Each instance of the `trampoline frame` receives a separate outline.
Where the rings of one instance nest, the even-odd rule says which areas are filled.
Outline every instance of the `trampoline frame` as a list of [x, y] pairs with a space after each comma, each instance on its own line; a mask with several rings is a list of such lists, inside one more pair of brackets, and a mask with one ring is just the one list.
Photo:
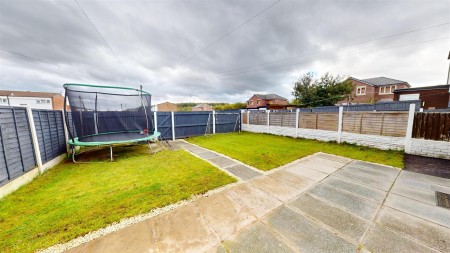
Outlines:
[[[143, 142], [147, 142], [150, 150], [152, 150], [150, 143], [153, 142], [157, 143], [161, 136], [159, 132], [154, 131], [151, 136], [147, 131], [146, 134], [148, 135], [142, 138], [125, 140], [111, 141], [91, 142], [87, 142], [79, 141], [79, 137], [74, 137], [71, 132], [69, 128], [69, 123], [67, 115], [67, 90], [69, 86], [76, 86], [98, 88], [129, 90], [140, 92], [141, 103], [144, 109], [147, 125], [147, 129], [149, 128], [148, 119], [148, 114], [141, 96], [141, 94], [146, 94], [151, 96], [151, 94], [142, 90], [142, 86], [138, 89], [126, 87], [114, 86], [105, 86], [86, 84], [69, 84], [67, 83], [63, 85], [65, 90], [64, 103], [64, 112], [67, 130], [70, 136], [70, 137], [67, 143], [69, 144], [72, 150], [72, 159], [74, 163], [78, 163], [75, 158], [76, 154], [76, 146], [82, 147], [80, 146], [90, 147], [95, 146], [99, 147], [108, 145], [110, 148], [110, 161], [113, 162], [113, 153], [112, 146], [118, 144], [126, 144]], [[131, 131], [115, 132], [95, 134], [83, 136], [83, 137], [89, 137], [103, 135], [125, 133], [137, 133], [141, 132], [137, 130], [135, 131]], [[93, 163], [91, 162], [82, 162], [85, 163]], [[153, 129], [153, 122], [152, 127]]]

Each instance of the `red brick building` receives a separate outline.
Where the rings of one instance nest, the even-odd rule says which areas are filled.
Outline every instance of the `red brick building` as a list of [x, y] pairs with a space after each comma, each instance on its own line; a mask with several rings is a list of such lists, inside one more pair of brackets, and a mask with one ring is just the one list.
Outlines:
[[352, 77], [348, 78], [352, 83], [354, 88], [352, 93], [350, 97], [344, 100], [338, 102], [337, 104], [347, 105], [348, 104], [360, 104], [381, 102], [385, 102], [394, 101], [394, 90], [399, 89], [409, 88], [410, 86], [407, 82], [389, 78], [384, 77], [380, 77], [365, 79], [359, 79]]
[[276, 109], [280, 109], [282, 110], [287, 108], [288, 104], [289, 104], [287, 99], [278, 95], [274, 94], [254, 94], [247, 102], [247, 109], [260, 109], [264, 108], [270, 110]]
[[417, 87], [405, 89], [398, 89], [394, 91], [394, 100], [398, 101], [421, 100], [421, 108], [428, 109], [441, 109], [450, 107], [450, 85], [437, 85], [435, 86], [421, 87]]

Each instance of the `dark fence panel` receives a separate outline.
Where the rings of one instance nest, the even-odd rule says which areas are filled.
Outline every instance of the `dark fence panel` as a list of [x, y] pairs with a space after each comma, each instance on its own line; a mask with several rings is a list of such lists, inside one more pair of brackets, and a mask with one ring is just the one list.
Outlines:
[[415, 113], [412, 138], [421, 138], [431, 140], [450, 141], [450, 113]]
[[161, 138], [164, 139], [172, 139], [172, 130], [171, 113], [169, 112], [157, 112], [157, 116], [158, 132], [162, 133], [161, 134]]
[[[373, 104], [367, 104], [347, 105], [343, 106], [343, 111], [408, 111], [411, 103], [414, 103], [416, 106], [416, 111], [419, 111], [420, 107], [420, 101], [396, 101], [394, 102], [381, 102]], [[300, 112], [339, 112], [339, 106], [324, 106], [322, 107], [304, 108], [300, 108]]]
[[36, 167], [35, 155], [33, 150], [33, 146], [29, 123], [27, 117], [27, 112], [25, 108], [4, 107], [0, 107], [0, 185], [4, 184], [13, 179]]
[[[175, 134], [176, 138], [184, 138], [194, 136], [203, 135], [207, 132], [212, 131], [212, 112], [205, 111], [203, 112], [174, 112], [175, 130]], [[207, 131], [207, 125], [209, 121], [209, 131]]]
[[239, 131], [241, 126], [241, 122], [240, 112], [238, 111], [233, 112], [227, 111], [229, 112], [216, 112], [216, 133], [225, 133]]
[[66, 152], [66, 146], [64, 132], [64, 128], [62, 111], [42, 110], [32, 109], [35, 124], [41, 157], [43, 163], [47, 162], [53, 159]]

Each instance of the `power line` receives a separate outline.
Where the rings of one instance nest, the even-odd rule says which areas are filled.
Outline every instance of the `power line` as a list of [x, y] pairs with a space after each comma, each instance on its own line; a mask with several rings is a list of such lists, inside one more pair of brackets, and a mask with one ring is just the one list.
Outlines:
[[184, 64], [188, 62], [211, 47], [218, 42], [241, 28], [245, 25], [271, 8], [280, 2], [282, 0], [277, 0], [259, 12], [255, 15], [248, 19], [246, 21], [235, 27], [220, 37], [211, 42], [206, 46], [181, 62], [178, 64]]
[[77, 0], [74, 0], [74, 1], [78, 7], [85, 16], [91, 25], [103, 41], [106, 46], [107, 46], [111, 53], [116, 59], [118, 61], [121, 63], [121, 62], [114, 52], [112, 48], [106, 40], [102, 34], [99, 30], [95, 25], [86, 12], [83, 7], [79, 4]]
[[[243, 74], [258, 71], [273, 69], [283, 68], [301, 64], [305, 62], [312, 61], [310, 60], [303, 60], [305, 61], [300, 61], [292, 63], [276, 66], [262, 68], [238, 72], [236, 72], [221, 74], [223, 76], [231, 76]], [[435, 39], [406, 44], [383, 48], [375, 50], [371, 50], [363, 51], [361, 52], [376, 52], [389, 49], [398, 48], [413, 45], [422, 44], [436, 41], [450, 38], [450, 37], [440, 37], [442, 38], [437, 38]], [[339, 58], [339, 56], [334, 56], [336, 57], [328, 57], [331, 58]]]
[[4, 49], [0, 49], [0, 51], [2, 51], [12, 54], [20, 56], [25, 58], [30, 59], [34, 61], [40, 62], [46, 64], [56, 65], [57, 64], [50, 63], [33, 57], [20, 53]]
[[250, 68], [257, 67], [279, 62], [291, 60], [304, 57], [307, 56], [325, 52], [333, 50], [337, 50], [354, 46], [367, 43], [385, 39], [394, 37], [407, 34], [425, 30], [450, 24], [450, 22], [445, 22], [447, 23], [443, 23], [430, 26], [416, 29], [404, 32], [388, 35], [369, 40], [361, 41], [338, 47], [323, 50], [315, 51], [296, 56], [281, 59], [270, 61], [265, 62], [253, 65], [250, 65], [242, 67], [230, 69], [220, 72], [217, 73], [219, 74], [226, 74], [230, 72], [234, 72], [238, 70], [242, 70]]

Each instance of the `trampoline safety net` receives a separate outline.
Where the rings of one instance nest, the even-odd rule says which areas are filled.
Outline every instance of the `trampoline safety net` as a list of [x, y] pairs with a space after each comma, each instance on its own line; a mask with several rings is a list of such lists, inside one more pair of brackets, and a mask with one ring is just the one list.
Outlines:
[[68, 128], [69, 134], [73, 144], [74, 140], [80, 143], [103, 143], [124, 142], [128, 140], [135, 140], [144, 138], [152, 134], [154, 130], [151, 113], [151, 94], [139, 89], [135, 89], [122, 87], [89, 85], [81, 84], [65, 84], [65, 101], [70, 106], [72, 122], [73, 126]]

